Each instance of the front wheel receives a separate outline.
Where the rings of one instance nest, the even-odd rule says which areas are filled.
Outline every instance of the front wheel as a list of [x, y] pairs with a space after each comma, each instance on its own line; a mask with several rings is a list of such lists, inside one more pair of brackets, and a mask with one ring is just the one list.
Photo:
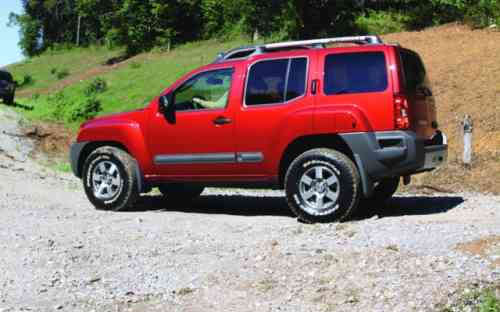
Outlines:
[[345, 155], [337, 151], [329, 149], [314, 149], [304, 153], [292, 162], [286, 174], [285, 185], [287, 200], [292, 211], [303, 221], [311, 223], [322, 222], [344, 221], [353, 217], [359, 203], [360, 193], [360, 179], [358, 171], [354, 163]]
[[95, 149], [86, 159], [83, 168], [83, 181], [85, 192], [89, 200], [97, 209], [118, 211], [128, 209], [137, 201], [140, 192], [138, 182], [136, 163], [132, 156], [120, 149], [114, 147], [106, 146]]
[[160, 191], [167, 199], [177, 201], [187, 201], [192, 200], [198, 197], [203, 193], [204, 187], [202, 186], [190, 184], [180, 183], [172, 183], [168, 184], [163, 184], [158, 187]]

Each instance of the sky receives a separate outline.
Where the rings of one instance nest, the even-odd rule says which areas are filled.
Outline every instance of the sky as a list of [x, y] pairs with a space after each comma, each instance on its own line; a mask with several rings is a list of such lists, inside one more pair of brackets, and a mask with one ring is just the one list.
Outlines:
[[22, 7], [21, 0], [0, 0], [0, 68], [6, 65], [16, 62], [20, 61], [24, 58], [22, 54], [21, 50], [18, 45], [19, 39], [19, 29], [17, 26], [9, 27], [7, 25], [10, 12], [21, 13], [22, 11]]

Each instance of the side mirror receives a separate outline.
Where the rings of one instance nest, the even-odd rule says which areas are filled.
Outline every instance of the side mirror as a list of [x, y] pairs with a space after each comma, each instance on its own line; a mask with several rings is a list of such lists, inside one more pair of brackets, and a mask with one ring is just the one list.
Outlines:
[[175, 112], [173, 100], [171, 93], [166, 95], [164, 95], [159, 98], [159, 111], [165, 116], [166, 120], [170, 123], [175, 123], [176, 119], [175, 116]]

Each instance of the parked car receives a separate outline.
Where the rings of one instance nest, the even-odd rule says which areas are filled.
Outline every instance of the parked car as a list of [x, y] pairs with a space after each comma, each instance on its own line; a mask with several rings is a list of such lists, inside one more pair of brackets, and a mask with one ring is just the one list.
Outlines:
[[2, 98], [4, 102], [5, 103], [10, 105], [13, 104], [14, 100], [16, 85], [15, 81], [14, 81], [12, 76], [9, 72], [2, 70], [0, 70], [0, 98]]
[[[430, 85], [422, 60], [417, 53], [395, 44], [385, 44], [376, 36], [362, 36], [279, 43], [238, 48], [222, 54], [212, 63], [190, 72], [165, 90], [143, 109], [94, 119], [84, 123], [79, 130], [77, 141], [71, 148], [71, 162], [74, 174], [82, 179], [85, 192], [92, 204], [99, 209], [120, 210], [131, 207], [140, 195], [156, 187], [168, 198], [176, 200], [190, 200], [200, 195], [206, 186], [279, 188], [285, 190], [290, 209], [305, 222], [326, 222], [347, 220], [357, 211], [360, 199], [383, 201], [389, 198], [396, 192], [402, 176], [405, 183], [409, 183], [411, 175], [432, 170], [444, 163], [447, 157], [446, 136], [438, 129], [435, 104]], [[341, 46], [325, 47], [331, 43], [348, 43]]]

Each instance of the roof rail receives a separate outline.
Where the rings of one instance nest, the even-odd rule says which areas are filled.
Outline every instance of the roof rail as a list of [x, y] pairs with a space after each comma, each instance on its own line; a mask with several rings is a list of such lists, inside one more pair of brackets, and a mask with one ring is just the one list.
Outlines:
[[379, 44], [383, 43], [380, 37], [376, 36], [352, 36], [350, 37], [343, 37], [329, 38], [310, 40], [296, 41], [275, 43], [269, 44], [265, 44], [263, 47], [270, 50], [275, 49], [292, 47], [301, 46], [320, 46], [324, 47], [324, 45], [334, 43], [349, 43], [372, 44]]
[[276, 50], [294, 48], [294, 47], [311, 48], [324, 48], [326, 44], [341, 43], [372, 44], [382, 44], [383, 42], [379, 36], [352, 36], [346, 37], [327, 38], [310, 40], [294, 41], [283, 42], [241, 47], [229, 51], [225, 53], [220, 53], [215, 60], [216, 63], [231, 59], [240, 59], [247, 58], [253, 55], [260, 54]]

